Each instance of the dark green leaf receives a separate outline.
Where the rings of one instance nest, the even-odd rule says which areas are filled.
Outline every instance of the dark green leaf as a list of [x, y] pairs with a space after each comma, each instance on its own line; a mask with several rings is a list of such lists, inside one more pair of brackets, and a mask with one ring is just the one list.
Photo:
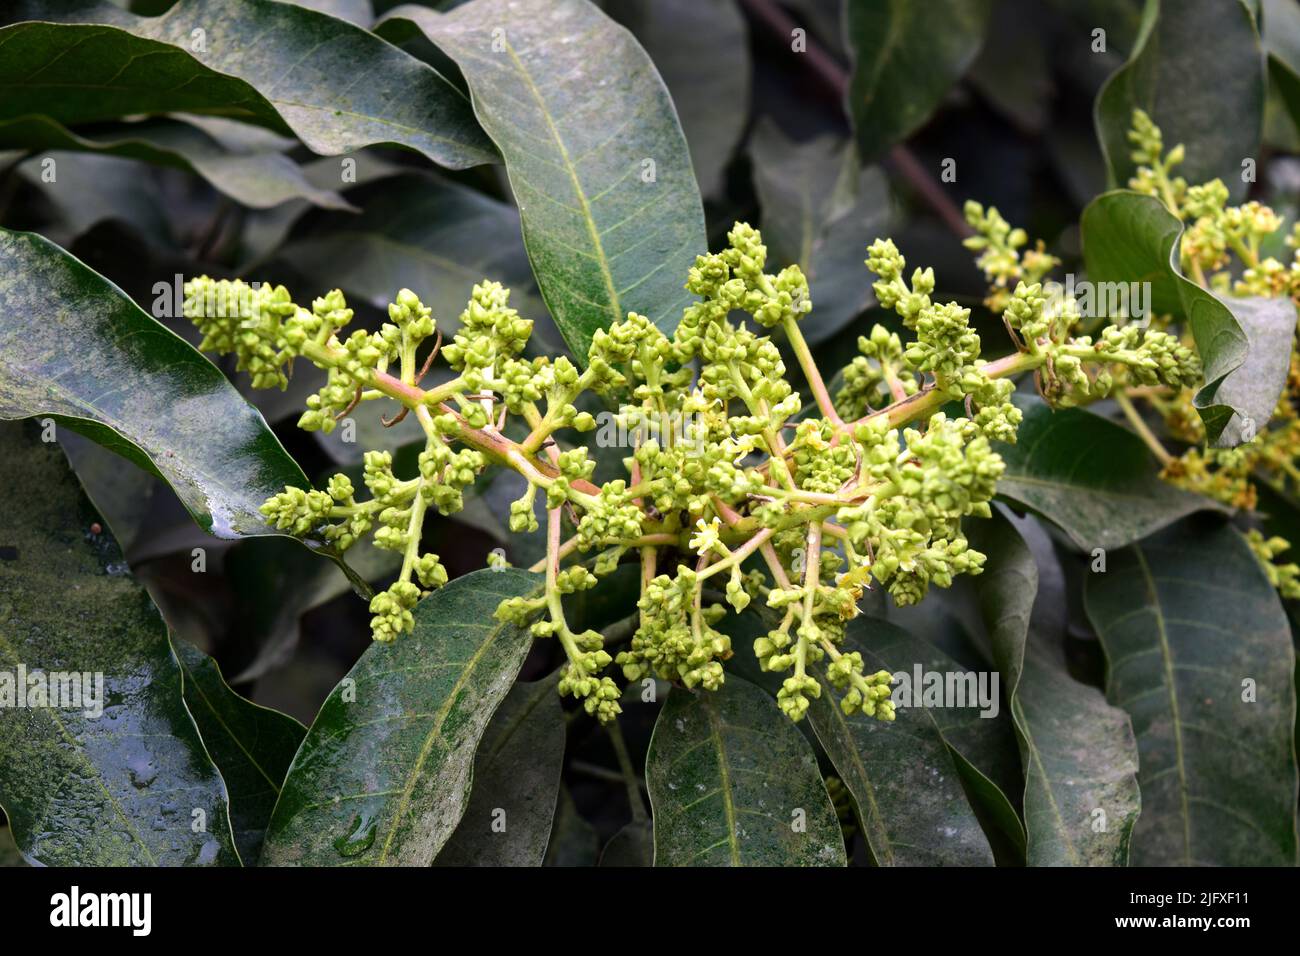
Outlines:
[[779, 267], [797, 263], [808, 278], [814, 310], [799, 324], [804, 337], [814, 345], [833, 335], [874, 303], [869, 274], [863, 265], [863, 251], [873, 240], [888, 233], [891, 211], [888, 185], [877, 168], [860, 170], [852, 144], [828, 135], [799, 145], [786, 138], [773, 121], [763, 118], [755, 132], [751, 144], [755, 185], [762, 207], [762, 232], [769, 249], [769, 261]]
[[1131, 840], [1135, 865], [1295, 865], [1297, 850], [1296, 825], [1297, 773], [1294, 745], [1294, 656], [1288, 622], [1280, 602], [1244, 538], [1228, 524], [1187, 521], [1108, 557], [1105, 573], [1090, 573], [1084, 586], [1087, 615], [1100, 636], [1107, 657], [1107, 699], [1130, 712], [1139, 747], [1142, 810]]
[[458, 827], [436, 859], [436, 866], [540, 866], [545, 858], [556, 808], [565, 748], [565, 721], [556, 689], [558, 671], [552, 677], [532, 683], [518, 683], [506, 697], [486, 730], [475, 758], [472, 796]]
[[690, 148], [693, 166], [702, 192], [710, 197], [724, 187], [723, 176], [749, 117], [751, 67], [746, 23], [735, 0], [604, 0], [604, 10], [630, 30], [650, 56], [668, 88]]
[[627, 824], [612, 837], [602, 850], [598, 865], [602, 867], [643, 868], [654, 865], [655, 857], [654, 829], [652, 824], [634, 821]]
[[224, 115], [280, 130], [290, 129], [313, 151], [330, 156], [372, 144], [406, 145], [445, 167], [461, 168], [495, 161], [495, 152], [475, 121], [463, 94], [432, 68], [356, 26], [326, 14], [271, 0], [183, 0], [159, 18], [136, 17], [109, 3], [81, 0], [51, 6], [24, 0], [4, 15], [11, 25], [0, 30], [5, 56], [0, 67], [0, 119], [38, 113], [68, 124], [140, 114], [183, 111]]
[[[288, 538], [258, 537], [238, 542], [225, 556], [223, 566], [229, 584], [234, 593], [235, 615], [233, 626], [242, 639], [257, 649], [253, 659], [242, 667], [234, 679], [238, 683], [255, 680], [288, 663], [299, 643], [302, 615], [351, 590], [366, 596], [358, 581], [372, 583], [396, 573], [402, 560], [400, 554], [375, 547], [369, 540], [358, 541], [346, 553], [347, 574], [336, 563], [324, 562]], [[359, 482], [360, 468], [351, 470], [353, 482]]]
[[862, 158], [874, 159], [890, 147], [907, 138], [930, 118], [952, 85], [963, 75], [979, 51], [993, 5], [991, 0], [930, 0], [924, 4], [906, 0], [876, 0], [847, 3], [847, 35], [854, 62], [847, 99]]
[[175, 230], [167, 214], [165, 201], [158, 182], [142, 174], [139, 165], [133, 161], [111, 156], [54, 151], [21, 162], [15, 171], [49, 202], [53, 215], [41, 223], [41, 231], [49, 240], [71, 247], [77, 239], [100, 223], [114, 220], [127, 226], [150, 246], [159, 249], [173, 248], [176, 244]]
[[[294, 226], [312, 206], [304, 201], [292, 200], [269, 210], [254, 210], [245, 215], [239, 240], [237, 272], [244, 275], [261, 267], [282, 244]], [[349, 190], [402, 172], [404, 168], [382, 158], [374, 151], [364, 150], [342, 158], [319, 158], [302, 164], [303, 175], [314, 188]], [[290, 381], [290, 392], [295, 385]]]
[[674, 687], [657, 720], [647, 756], [646, 776], [654, 822], [654, 864], [660, 866], [845, 866], [846, 857], [840, 828], [811, 748], [769, 695], [733, 674], [719, 691], [694, 693]]
[[544, 866], [565, 867], [594, 866], [597, 862], [600, 849], [596, 829], [580, 815], [566, 785], [561, 785], [550, 839], [546, 852]]
[[24, 867], [29, 865], [22, 855], [17, 846], [10, 828], [6, 825], [0, 827], [0, 868]]
[[683, 288], [687, 270], [706, 248], [702, 205], [686, 143], [664, 83], [634, 37], [586, 0], [476, 0], [441, 16], [416, 5], [398, 7], [388, 17], [410, 20], [459, 65], [470, 87], [476, 115], [503, 155], [521, 215], [524, 240], [545, 301], [576, 358], [584, 363], [593, 333], [637, 311], [671, 334], [691, 297]]
[[[1042, 603], [1053, 600], [1059, 610], [1065, 595], [1040, 592], [1036, 558], [1009, 520], [997, 514], [992, 521], [973, 522], [970, 527], [971, 543], [989, 557], [983, 573], [975, 579], [983, 614], [1017, 730], [1024, 769], [1024, 812], [1027, 835], [1027, 861], [1030, 866], [1083, 865], [1123, 866], [1128, 862], [1130, 836], [1141, 805], [1137, 780], [1138, 750], [1127, 714], [1107, 704], [1101, 692], [1073, 680], [1066, 667], [1063, 632], [1051, 633], [1042, 619], [1052, 613]], [[1049, 543], [1045, 554], [1054, 562]]]
[[1055, 410], [1036, 398], [1019, 395], [1014, 398], [1024, 414], [1015, 445], [997, 445], [1007, 468], [997, 487], [999, 496], [1042, 515], [1065, 531], [1083, 550], [1122, 547], [1199, 509], [1226, 510], [1222, 505], [1202, 496], [1173, 487], [1160, 479], [1150, 453], [1139, 437], [1118, 424], [1082, 409]]
[[126, 124], [92, 134], [77, 134], [45, 116], [27, 116], [0, 123], [0, 146], [38, 151], [73, 150], [117, 156], [193, 172], [239, 203], [254, 208], [268, 208], [298, 197], [325, 208], [343, 209], [352, 207], [335, 192], [312, 187], [296, 164], [277, 150], [231, 152], [202, 130], [183, 122], [163, 120]]
[[373, 644], [325, 701], [291, 767], [268, 831], [262, 861], [272, 865], [429, 865], [454, 831], [468, 804], [475, 751], [491, 717], [510, 689], [530, 644], [528, 629], [498, 622], [492, 616], [503, 599], [536, 592], [542, 584], [540, 576], [517, 570], [481, 570], [457, 579], [416, 605], [414, 632], [388, 645]]
[[341, 214], [315, 226], [309, 236], [289, 242], [275, 256], [324, 290], [337, 287], [383, 310], [401, 288], [412, 288], [432, 310], [445, 337], [454, 334], [474, 284], [490, 278], [512, 289], [511, 303], [525, 318], [545, 318], [545, 307], [539, 298], [520, 237], [519, 213], [511, 206], [458, 184], [431, 175], [410, 173], [391, 178], [360, 216]]
[[1300, 125], [1300, 6], [1292, 0], [1263, 0], [1262, 19], [1263, 42], [1268, 55], [1268, 72], [1273, 85], [1293, 122]]
[[[165, 626], [145, 590], [132, 580], [116, 544], [106, 532], [93, 530], [97, 518], [56, 446], [42, 443], [20, 423], [0, 424], [0, 482], [9, 494], [2, 542], [17, 555], [0, 561], [0, 804], [27, 859], [46, 865], [239, 865], [231, 828], [226, 787], [208, 756], [182, 695], [183, 674], [172, 654]], [[78, 685], [86, 691], [75, 707], [16, 706], [19, 693], [29, 705], [31, 686], [51, 686], [63, 674], [81, 675]], [[44, 672], [46, 679], [35, 683], [33, 672]]]
[[1296, 319], [1295, 306], [1289, 299], [1218, 297], [1181, 274], [1178, 250], [1182, 224], [1157, 198], [1121, 190], [1103, 194], [1085, 208], [1082, 218], [1085, 259], [1090, 280], [1096, 283], [1151, 283], [1151, 307], [1156, 313], [1168, 312], [1185, 319], [1192, 330], [1205, 371], [1205, 383], [1193, 400], [1206, 426], [1209, 440], [1219, 446], [1233, 446], [1243, 441], [1243, 430], [1253, 434], [1271, 418], [1287, 375]]
[[[1095, 121], [1113, 185], [1125, 186], [1136, 170], [1127, 136], [1135, 107], [1144, 109], [1162, 130], [1166, 147], [1184, 143], [1187, 158], [1177, 172], [1193, 184], [1220, 177], [1236, 200], [1243, 198], [1249, 185], [1242, 177], [1242, 160], [1259, 157], [1265, 97], [1264, 59], [1260, 39], [1248, 7], [1240, 0], [1147, 0], [1139, 35], [1130, 58], [1104, 85], [1095, 103]], [[1213, 45], [1213, 55], [1206, 55], [1209, 37]]]
[[1042, 136], [1050, 118], [1055, 91], [1053, 68], [1057, 52], [1047, 39], [1056, 25], [1047, 6], [1038, 0], [1009, 0], [995, 6], [985, 42], [968, 75], [969, 81], [996, 111], [1020, 131]]
[[257, 510], [266, 498], [288, 486], [309, 487], [308, 481], [262, 420], [208, 360], [137, 306], [118, 288], [40, 235], [0, 231], [0, 419], [45, 416], [92, 439], [166, 480], [201, 527], [220, 538], [272, 533]]
[[[993, 853], [963, 790], [958, 764], [958, 750], [944, 740], [948, 732], [979, 735], [978, 728], [961, 725], [983, 722], [976, 711], [961, 715], [929, 707], [899, 707], [895, 721], [887, 723], [861, 714], [845, 715], [825, 673], [825, 661], [810, 668], [825, 690], [808, 711], [813, 728], [854, 801], [872, 856], [881, 865], [994, 865]], [[914, 666], [946, 673], [965, 670], [900, 628], [883, 621], [860, 618], [850, 624], [843, 648], [862, 653], [867, 673], [905, 671], [911, 680]]]
[[291, 717], [253, 703], [233, 691], [226, 683], [215, 661], [186, 641], [173, 639], [172, 648], [184, 674], [184, 697], [207, 750], [229, 790], [231, 823], [242, 860], [256, 861], [282, 782], [307, 729]]

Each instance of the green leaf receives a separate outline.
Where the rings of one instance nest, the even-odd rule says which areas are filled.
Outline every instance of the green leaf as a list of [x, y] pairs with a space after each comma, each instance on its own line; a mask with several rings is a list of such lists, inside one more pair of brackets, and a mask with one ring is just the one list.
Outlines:
[[326, 700], [291, 766], [270, 824], [262, 859], [269, 865], [429, 865], [455, 830], [468, 804], [475, 751], [491, 717], [506, 696], [531, 643], [527, 628], [497, 622], [493, 616], [502, 599], [539, 592], [541, 576], [508, 569], [477, 571], [453, 581], [415, 606], [415, 631], [388, 645], [373, 643]]
[[687, 271], [706, 246], [702, 205], [687, 146], [668, 93], [652, 62], [630, 34], [586, 0], [476, 0], [442, 16], [412, 4], [394, 9], [385, 21], [410, 20], [459, 65], [469, 85], [477, 117], [502, 153], [521, 216], [524, 240], [545, 301], [576, 358], [584, 363], [593, 333], [640, 312], [671, 335], [691, 297], [683, 288]]
[[326, 14], [271, 0], [183, 0], [159, 18], [136, 17], [109, 3], [83, 0], [51, 5], [22, 0], [5, 17], [12, 24], [0, 30], [5, 56], [0, 66], [0, 118], [9, 119], [37, 112], [65, 124], [178, 111], [223, 115], [295, 134], [314, 152], [334, 156], [366, 145], [393, 144], [416, 150], [439, 165], [457, 169], [496, 161], [495, 151], [475, 121], [463, 94], [432, 68], [359, 27]]
[[1139, 747], [1142, 811], [1131, 839], [1134, 865], [1294, 865], [1297, 859], [1294, 656], [1287, 618], [1279, 600], [1242, 535], [1228, 524], [1188, 521], [1109, 556], [1105, 573], [1091, 573], [1085, 583], [1085, 607], [1106, 651], [1108, 700], [1130, 712]]
[[[1241, 0], [1147, 0], [1139, 35], [1129, 60], [1108, 79], [1095, 100], [1095, 124], [1113, 185], [1124, 186], [1136, 171], [1127, 137], [1135, 107], [1144, 109], [1161, 128], [1167, 148], [1184, 143], [1187, 157], [1177, 172], [1193, 184], [1220, 177], [1236, 201], [1243, 199], [1249, 186], [1242, 178], [1242, 160], [1259, 156], [1265, 98], [1264, 56], [1251, 12]], [[1213, 55], [1206, 55], [1207, 38], [1212, 38]]]
[[226, 683], [215, 660], [185, 641], [172, 639], [172, 649], [184, 674], [184, 697], [207, 750], [229, 790], [231, 823], [241, 858], [251, 863], [257, 859], [271, 814], [291, 762], [306, 733], [306, 728], [292, 717], [254, 703], [234, 692]]
[[1212, 443], [1225, 448], [1242, 442], [1244, 430], [1252, 434], [1271, 419], [1287, 375], [1296, 319], [1295, 305], [1288, 299], [1218, 297], [1182, 275], [1178, 249], [1183, 224], [1156, 198], [1120, 189], [1101, 195], [1084, 210], [1081, 223], [1088, 278], [1095, 283], [1150, 283], [1152, 311], [1171, 313], [1188, 321], [1205, 369], [1205, 383], [1193, 399]]
[[[1052, 108], [1056, 93], [1053, 61], [1059, 54], [1048, 39], [1059, 26], [1050, 5], [1031, 0], [1010, 0], [995, 6], [984, 44], [968, 73], [968, 80], [990, 106], [1019, 132], [1036, 136], [1043, 135], [1052, 116]], [[1096, 149], [1091, 142], [1088, 149]]]
[[38, 151], [70, 150], [117, 156], [189, 171], [204, 178], [215, 188], [241, 204], [254, 208], [269, 208], [298, 197], [325, 208], [342, 209], [353, 208], [336, 192], [313, 187], [294, 162], [277, 150], [231, 152], [203, 130], [184, 122], [161, 120], [125, 124], [91, 134], [76, 134], [53, 120], [40, 116], [28, 116], [0, 122], [0, 147]]
[[1262, 19], [1263, 42], [1267, 52], [1269, 77], [1293, 122], [1300, 124], [1300, 7], [1291, 0], [1263, 0]]
[[762, 208], [762, 228], [771, 263], [799, 265], [808, 278], [814, 310], [799, 323], [804, 337], [814, 345], [835, 334], [875, 302], [862, 252], [870, 242], [888, 232], [891, 212], [888, 184], [877, 168], [860, 170], [853, 145], [829, 135], [799, 145], [786, 138], [775, 123], [765, 117], [758, 125], [751, 142], [755, 186]]
[[[402, 562], [399, 553], [378, 549], [368, 540], [359, 541], [346, 552], [346, 574], [337, 563], [324, 562], [289, 538], [263, 537], [241, 540], [226, 553], [222, 567], [233, 594], [233, 629], [249, 646], [256, 647], [256, 654], [234, 677], [236, 684], [256, 680], [290, 661], [300, 641], [302, 615], [351, 590], [366, 598], [366, 591], [357, 582], [375, 582], [395, 574]], [[359, 487], [361, 468], [348, 470]]]
[[[413, 289], [431, 309], [445, 338], [455, 333], [474, 284], [490, 278], [511, 289], [511, 305], [527, 318], [545, 319], [545, 307], [539, 298], [520, 237], [519, 213], [511, 206], [461, 185], [429, 174], [409, 173], [390, 178], [360, 216], [343, 214], [315, 223], [309, 236], [289, 242], [277, 252], [274, 262], [284, 262], [324, 291], [335, 287], [384, 311], [400, 288]], [[274, 264], [265, 271], [274, 274]]]
[[[964, 716], [929, 707], [899, 707], [895, 721], [887, 723], [859, 714], [845, 715], [826, 674], [826, 660], [809, 668], [823, 686], [823, 695], [814, 702], [808, 713], [815, 733], [855, 802], [863, 833], [879, 865], [994, 865], [991, 847], [966, 797], [959, 774], [958, 751], [945, 740], [946, 733], [979, 733], [978, 728], [961, 725], [985, 723], [974, 709]], [[862, 654], [867, 674], [882, 670], [912, 674], [914, 666], [946, 673], [966, 670], [902, 629], [883, 621], [858, 617], [849, 626], [843, 648]]]
[[371, 0], [288, 0], [296, 5], [326, 13], [353, 23], [361, 27], [368, 27], [373, 20], [373, 13]]
[[[107, 533], [93, 530], [98, 519], [57, 448], [41, 442], [20, 423], [0, 424], [0, 481], [8, 495], [3, 545], [14, 550], [0, 560], [0, 801], [20, 849], [29, 861], [50, 866], [159, 865], [239, 865], [231, 828], [226, 787], [208, 755], [182, 696], [183, 674], [172, 654], [165, 626], [145, 590], [130, 578], [117, 545]], [[17, 706], [19, 694], [27, 705], [40, 701], [29, 696], [36, 671], [47, 675], [39, 686], [53, 686], [57, 676], [76, 674], [85, 693], [71, 707]]]
[[736, 0], [604, 0], [605, 11], [632, 32], [652, 59], [671, 95], [689, 147], [697, 180], [704, 195], [713, 196], [725, 187], [724, 174], [749, 118], [751, 71], [748, 30]]
[[537, 682], [516, 684], [502, 703], [483, 736], [474, 763], [472, 796], [460, 823], [434, 862], [440, 866], [540, 866], [545, 858], [556, 809], [565, 748], [565, 722], [556, 688], [559, 672]]
[[51, 241], [71, 247], [77, 239], [101, 223], [116, 220], [155, 249], [171, 249], [176, 247], [175, 223], [169, 218], [161, 188], [153, 178], [142, 175], [138, 163], [117, 157], [84, 153], [53, 151], [18, 163], [15, 172], [49, 204], [53, 215], [41, 222], [42, 233]]
[[18, 848], [10, 828], [6, 825], [0, 827], [0, 868], [24, 867], [29, 865]]
[[845, 866], [846, 858], [841, 830], [809, 744], [765, 692], [732, 674], [719, 691], [694, 693], [674, 687], [656, 722], [647, 757], [646, 776], [654, 822], [654, 862], [656, 866]]
[[257, 510], [266, 499], [288, 485], [308, 488], [309, 482], [260, 417], [207, 359], [133, 303], [119, 288], [40, 235], [0, 230], [0, 259], [6, 266], [0, 277], [0, 420], [46, 416], [106, 447], [166, 480], [201, 527], [220, 538], [272, 533]]
[[627, 824], [612, 836], [601, 852], [598, 865], [602, 867], [643, 868], [654, 866], [655, 859], [654, 824], [633, 821]]
[[[1066, 666], [1063, 625], [1053, 634], [1043, 619], [1064, 606], [1064, 594], [1040, 591], [1036, 557], [1009, 520], [997, 514], [991, 521], [971, 522], [968, 530], [972, 545], [988, 555], [984, 572], [975, 579], [982, 611], [1016, 727], [1024, 771], [1024, 813], [1027, 836], [1027, 863], [1031, 866], [1071, 865], [1122, 866], [1128, 863], [1130, 837], [1141, 806], [1137, 780], [1138, 750], [1127, 714], [1109, 705], [1099, 691], [1073, 680]], [[1048, 542], [1045, 556], [1055, 561]]]
[[600, 850], [596, 829], [581, 816], [567, 787], [561, 784], [550, 840], [546, 852], [544, 866], [563, 867], [594, 866], [597, 862]]
[[1205, 497], [1170, 486], [1159, 478], [1149, 450], [1133, 432], [1109, 420], [1082, 409], [1054, 410], [1037, 398], [1019, 395], [1013, 398], [1024, 414], [1015, 445], [997, 444], [1007, 468], [997, 487], [1000, 497], [1042, 515], [1060, 528], [1084, 551], [1125, 546], [1200, 509], [1226, 511], [1226, 507]]
[[846, 101], [863, 159], [873, 159], [912, 134], [930, 118], [952, 85], [965, 73], [980, 49], [993, 5], [991, 0], [930, 0], [922, 5], [908, 0], [877, 0], [847, 3], [846, 31], [854, 62]]
[[[260, 268], [281, 246], [295, 225], [312, 208], [307, 202], [291, 201], [269, 210], [255, 210], [245, 215], [240, 234], [236, 269], [239, 274], [248, 274]], [[302, 170], [305, 178], [316, 188], [331, 188], [339, 185], [346, 191], [357, 189], [368, 183], [400, 173], [405, 169], [380, 156], [376, 150], [361, 150], [343, 159], [322, 157], [303, 163]], [[349, 175], [349, 183], [341, 182], [345, 170]], [[289, 383], [291, 393], [296, 378]], [[347, 161], [355, 160], [355, 167]]]

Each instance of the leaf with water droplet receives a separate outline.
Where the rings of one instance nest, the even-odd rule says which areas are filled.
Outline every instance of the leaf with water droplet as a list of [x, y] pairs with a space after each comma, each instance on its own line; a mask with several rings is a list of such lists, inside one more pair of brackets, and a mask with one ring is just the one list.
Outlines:
[[348, 832], [336, 839], [333, 844], [340, 855], [347, 858], [355, 857], [366, 851], [373, 845], [377, 829], [377, 819], [367, 813], [358, 813], [353, 818], [348, 827]]
[[542, 576], [515, 569], [497, 571], [484, 569], [454, 580], [415, 606], [415, 631], [389, 644], [372, 644], [322, 706], [290, 768], [268, 830], [262, 860], [269, 865], [339, 865], [342, 861], [335, 840], [354, 834], [357, 814], [375, 822], [375, 840], [349, 860], [370, 865], [428, 866], [454, 831], [468, 804], [475, 752], [491, 717], [506, 696], [531, 643], [528, 629], [496, 621], [493, 615], [503, 599], [540, 592]]
[[[98, 519], [56, 446], [42, 443], [28, 424], [0, 422], [0, 485], [6, 489], [6, 539], [19, 545], [19, 560], [0, 562], [0, 590], [11, 604], [11, 614], [0, 634], [0, 673], [15, 677], [18, 667], [83, 674], [80, 686], [89, 691], [77, 707], [0, 708], [0, 800], [19, 846], [29, 859], [47, 865], [239, 865], [229, 821], [227, 791], [182, 700], [182, 673], [171, 653], [166, 629], [147, 593], [130, 577], [107, 574], [107, 566], [122, 559], [107, 533], [91, 538], [84, 531]], [[192, 811], [202, 811], [207, 833], [192, 831]], [[183, 793], [182, 813], [174, 812]]]

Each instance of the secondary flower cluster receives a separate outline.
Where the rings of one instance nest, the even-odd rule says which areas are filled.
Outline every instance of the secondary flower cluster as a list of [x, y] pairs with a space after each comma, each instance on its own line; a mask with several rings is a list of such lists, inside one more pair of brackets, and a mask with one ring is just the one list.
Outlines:
[[[904, 257], [890, 240], [878, 240], [867, 251], [878, 300], [898, 313], [903, 335], [878, 326], [868, 331], [834, 401], [798, 327], [812, 307], [807, 280], [796, 265], [770, 272], [759, 232], [737, 222], [722, 252], [698, 256], [685, 285], [696, 296], [671, 336], [637, 313], [595, 335], [582, 367], [564, 357], [524, 357], [532, 324], [509, 307], [507, 291], [491, 281], [475, 286], [453, 341], [444, 347], [428, 309], [409, 290], [401, 290], [380, 330], [342, 333], [352, 314], [336, 290], [303, 309], [280, 287], [253, 287], [201, 278], [186, 285], [187, 311], [203, 331], [205, 347], [233, 353], [259, 386], [283, 385], [298, 356], [328, 371], [327, 384], [308, 400], [301, 427], [326, 430], [359, 403], [386, 397], [417, 417], [426, 435], [417, 475], [399, 479], [389, 452], [366, 453], [363, 501], [345, 475], [334, 476], [323, 490], [288, 488], [262, 507], [269, 521], [294, 535], [319, 535], [344, 549], [371, 531], [376, 545], [404, 554], [397, 582], [372, 600], [374, 636], [387, 641], [412, 628], [415, 602], [447, 579], [436, 555], [420, 552], [421, 531], [428, 508], [445, 515], [461, 509], [463, 490], [490, 461], [513, 469], [528, 479], [527, 491], [509, 510], [512, 531], [537, 530], [539, 498], [544, 498], [547, 539], [546, 586], [539, 595], [503, 601], [497, 615], [561, 642], [567, 658], [558, 687], [604, 721], [618, 714], [621, 691], [606, 669], [614, 663], [628, 682], [652, 676], [693, 688], [716, 689], [725, 681], [724, 664], [735, 652], [720, 619], [754, 605], [770, 618], [770, 628], [752, 647], [763, 668], [786, 675], [777, 700], [796, 721], [824, 689], [813, 668], [821, 662], [844, 710], [892, 720], [889, 673], [868, 673], [860, 654], [840, 649], [864, 588], [882, 586], [898, 604], [910, 604], [985, 563], [961, 532], [964, 518], [988, 516], [1003, 464], [992, 443], [1014, 441], [1021, 414], [1010, 400], [1016, 374], [1032, 371], [1045, 397], [1062, 406], [1107, 393], [1116, 375], [1179, 387], [1200, 375], [1195, 355], [1165, 333], [1110, 328], [1095, 338], [1073, 336], [1074, 315], [1050, 312], [1037, 278], [1051, 257], [1015, 251], [1024, 242], [991, 209], [986, 216], [988, 265], [1011, 284], [1003, 312], [1017, 350], [987, 363], [966, 309], [931, 299], [936, 280], [929, 268], [907, 273]], [[631, 639], [613, 658], [599, 632], [571, 630], [562, 598], [592, 587], [624, 559], [640, 562], [641, 590]], [[578, 402], [588, 390], [621, 404], [620, 421], [636, 436], [624, 478], [592, 484], [597, 462], [574, 437], [596, 426]], [[424, 390], [420, 380], [439, 351], [456, 375], [446, 383]], [[781, 335], [814, 401], [806, 410], [773, 334]], [[255, 315], [227, 317], [211, 304], [230, 295], [253, 303]], [[502, 433], [507, 415], [521, 416], [530, 431], [520, 442]]]
[[[1185, 157], [1181, 143], [1166, 151], [1161, 131], [1146, 113], [1137, 109], [1129, 136], [1138, 170], [1128, 184], [1131, 189], [1158, 198], [1185, 226], [1179, 249], [1182, 271], [1229, 302], [1234, 297], [1288, 298], [1300, 304], [1300, 225], [1286, 241], [1295, 252], [1287, 265], [1263, 251], [1284, 223], [1271, 208], [1253, 200], [1236, 206], [1229, 205], [1229, 191], [1221, 179], [1191, 185], [1174, 171]], [[1250, 512], [1256, 508], [1261, 483], [1284, 495], [1300, 491], [1300, 472], [1295, 463], [1300, 454], [1300, 343], [1292, 336], [1290, 370], [1270, 421], [1250, 424], [1241, 444], [1231, 448], [1206, 447], [1204, 426], [1193, 405], [1193, 381], [1180, 388], [1151, 387], [1148, 381], [1125, 382], [1128, 394], [1141, 399], [1163, 420], [1165, 435], [1186, 446], [1180, 454], [1172, 454], [1151, 432], [1141, 432], [1161, 463], [1164, 480]], [[1286, 539], [1252, 533], [1251, 544], [1283, 596], [1300, 596], [1293, 565], [1276, 565], [1273, 558], [1290, 547]], [[1155, 318], [1156, 326], [1168, 326], [1169, 316]]]

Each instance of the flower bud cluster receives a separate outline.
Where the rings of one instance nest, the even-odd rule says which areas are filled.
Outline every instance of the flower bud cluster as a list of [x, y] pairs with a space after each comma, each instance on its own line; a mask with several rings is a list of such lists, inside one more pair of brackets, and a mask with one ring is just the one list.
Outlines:
[[[1070, 339], [1074, 316], [1049, 314], [1037, 279], [1054, 261], [991, 211], [978, 213], [986, 269], [1009, 286], [1003, 306], [1017, 351], [1007, 359], [986, 363], [967, 308], [932, 300], [937, 282], [931, 269], [907, 271], [903, 256], [889, 239], [872, 243], [867, 259], [880, 303], [898, 313], [911, 341], [879, 326], [869, 330], [833, 404], [798, 326], [813, 307], [806, 279], [796, 265], [768, 273], [766, 248], [757, 230], [737, 222], [722, 252], [698, 256], [685, 285], [697, 296], [671, 336], [638, 313], [595, 333], [584, 361], [524, 354], [533, 325], [509, 306], [509, 291], [490, 281], [475, 286], [451, 343], [425, 344], [438, 331], [432, 314], [411, 291], [401, 290], [379, 331], [339, 336], [352, 314], [337, 291], [300, 310], [281, 289], [265, 293], [272, 318], [245, 334], [201, 310], [196, 317], [210, 346], [236, 352], [263, 385], [275, 383], [299, 354], [329, 372], [328, 385], [309, 401], [302, 427], [326, 430], [357, 403], [386, 397], [417, 418], [426, 436], [414, 475], [396, 475], [389, 451], [365, 454], [365, 500], [342, 474], [321, 490], [289, 488], [267, 501], [262, 511], [275, 528], [347, 548], [365, 535], [404, 558], [396, 581], [371, 602], [373, 636], [386, 641], [413, 629], [418, 600], [448, 579], [438, 556], [420, 551], [425, 518], [431, 509], [445, 515], [461, 510], [464, 490], [491, 461], [514, 468], [528, 483], [509, 510], [513, 531], [538, 531], [539, 496], [546, 507], [546, 586], [539, 595], [505, 600], [496, 615], [561, 644], [565, 658], [558, 689], [603, 721], [618, 715], [620, 688], [605, 671], [614, 663], [627, 681], [654, 677], [706, 692], [722, 686], [734, 649], [718, 625], [728, 611], [771, 614], [774, 625], [752, 648], [763, 668], [784, 675], [777, 703], [790, 718], [800, 720], [825, 689], [811, 667], [821, 661], [844, 710], [892, 720], [888, 673], [866, 674], [861, 655], [840, 650], [864, 589], [881, 586], [902, 606], [981, 568], [985, 559], [960, 532], [964, 518], [987, 517], [1003, 464], [992, 443], [1014, 441], [1021, 413], [1010, 401], [1015, 373], [1035, 371], [1043, 391], [1062, 405], [1106, 392], [1116, 368], [1134, 380], [1181, 384], [1196, 372], [1193, 355], [1168, 334], [1105, 328], [1093, 338]], [[627, 557], [641, 560], [641, 589], [630, 639], [613, 655], [599, 632], [570, 627], [563, 598], [593, 587]], [[598, 462], [573, 437], [596, 428], [589, 391], [620, 407], [615, 419], [634, 436], [623, 477], [592, 484]], [[811, 413], [790, 382], [781, 337], [815, 394]], [[427, 391], [419, 381], [439, 350], [456, 377]], [[517, 442], [502, 431], [508, 414], [522, 419], [528, 434]], [[953, 399], [965, 407], [964, 417], [943, 409]]]

